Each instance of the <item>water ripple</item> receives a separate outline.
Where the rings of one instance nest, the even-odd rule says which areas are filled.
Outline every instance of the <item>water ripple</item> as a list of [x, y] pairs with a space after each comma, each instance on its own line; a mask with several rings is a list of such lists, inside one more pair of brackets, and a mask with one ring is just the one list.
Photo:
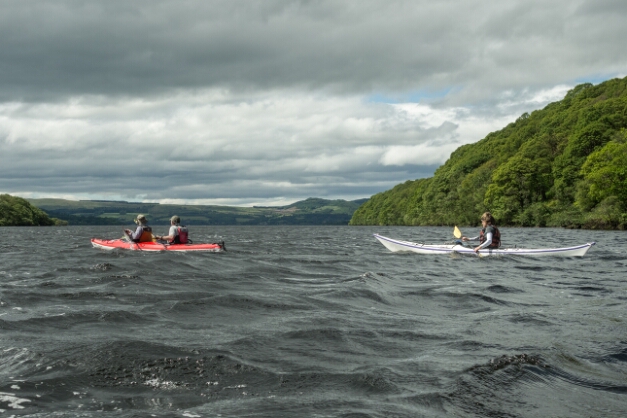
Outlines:
[[90, 237], [116, 238], [121, 227], [87, 227], [6, 229], [0, 273], [0, 407], [8, 415], [82, 417], [109, 416], [203, 417], [208, 416], [434, 417], [449, 416], [496, 417], [627, 417], [626, 396], [627, 355], [625, 303], [627, 292], [624, 232], [502, 228], [505, 240], [550, 247], [573, 245], [593, 240], [597, 243], [584, 258], [506, 258], [445, 257], [391, 253], [372, 237], [373, 232], [410, 241], [439, 242], [450, 239], [451, 228], [345, 227], [212, 227], [192, 227], [196, 241], [221, 235], [229, 250], [221, 254], [180, 254], [98, 250], [90, 247]]

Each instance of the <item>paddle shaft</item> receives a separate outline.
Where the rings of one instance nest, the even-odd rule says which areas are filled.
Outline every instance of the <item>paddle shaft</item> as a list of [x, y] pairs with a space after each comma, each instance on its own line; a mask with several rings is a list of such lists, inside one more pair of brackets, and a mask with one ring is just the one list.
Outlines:
[[136, 250], [142, 251], [140, 246], [136, 243], [133, 240], [130, 235], [130, 233], [129, 235], [125, 229], [124, 232], [124, 233], [127, 238], [128, 238], [130, 245], [131, 243], [131, 248], [134, 244]]

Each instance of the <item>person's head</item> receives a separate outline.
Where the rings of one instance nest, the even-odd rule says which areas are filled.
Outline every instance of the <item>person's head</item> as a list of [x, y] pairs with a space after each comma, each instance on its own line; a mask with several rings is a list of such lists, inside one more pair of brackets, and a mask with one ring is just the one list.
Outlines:
[[490, 212], [485, 212], [481, 217], [481, 221], [487, 225], [494, 225], [495, 222], [493, 217]]
[[134, 221], [135, 223], [139, 225], [143, 225], [147, 223], [147, 219], [146, 219], [145, 215], [141, 214], [139, 214]]
[[179, 224], [180, 222], [180, 217], [175, 215], [171, 217], [171, 224], [174, 225]]

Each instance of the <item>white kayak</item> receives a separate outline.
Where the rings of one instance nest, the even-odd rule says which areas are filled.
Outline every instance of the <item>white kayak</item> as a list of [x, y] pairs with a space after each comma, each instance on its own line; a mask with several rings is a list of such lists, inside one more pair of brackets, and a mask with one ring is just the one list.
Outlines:
[[[449, 254], [454, 253], [475, 255], [473, 247], [469, 247], [459, 244], [445, 244], [441, 245], [435, 244], [423, 244], [393, 239], [376, 234], [373, 235], [387, 248], [393, 252], [413, 252], [421, 254]], [[596, 242], [593, 242], [571, 247], [531, 249], [515, 248], [482, 249], [478, 251], [480, 256], [511, 255], [538, 256], [554, 256], [577, 257], [583, 257], [590, 248]]]

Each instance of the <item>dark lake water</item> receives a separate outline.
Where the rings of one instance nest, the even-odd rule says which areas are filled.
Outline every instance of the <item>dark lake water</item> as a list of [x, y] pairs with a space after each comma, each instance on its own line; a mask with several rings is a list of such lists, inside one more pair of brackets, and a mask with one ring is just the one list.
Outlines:
[[[127, 417], [627, 417], [627, 232], [501, 228], [504, 243], [525, 247], [552, 247], [597, 242], [584, 258], [480, 258], [472, 256], [423, 255], [391, 253], [372, 237], [372, 233], [413, 241], [437, 243], [452, 239], [452, 228], [350, 227], [192, 227], [190, 233], [195, 242], [225, 239], [227, 253], [152, 253], [118, 250], [111, 252], [91, 248], [90, 237], [119, 238], [121, 227], [1, 228], [0, 259], [0, 416]], [[479, 232], [465, 228], [466, 235]]]

